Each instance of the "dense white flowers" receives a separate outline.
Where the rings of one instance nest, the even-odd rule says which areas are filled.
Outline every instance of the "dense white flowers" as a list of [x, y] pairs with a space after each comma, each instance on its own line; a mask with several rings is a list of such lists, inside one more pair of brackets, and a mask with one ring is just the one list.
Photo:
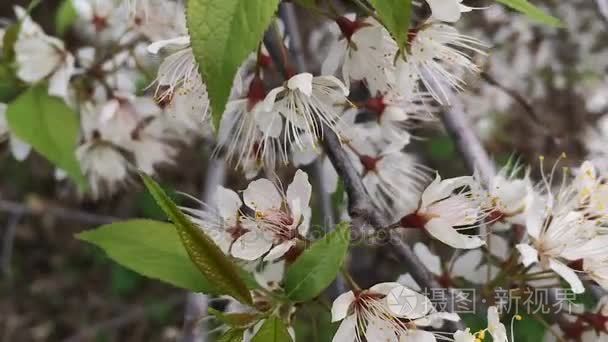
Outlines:
[[608, 235], [603, 235], [601, 225], [606, 216], [603, 193], [604, 186], [602, 178], [596, 176], [593, 165], [587, 162], [582, 165], [579, 176], [569, 181], [565, 179], [557, 190], [552, 189], [554, 169], [549, 177], [544, 177], [545, 192], [531, 194], [526, 215], [526, 226], [530, 241], [516, 246], [522, 256], [522, 263], [526, 266], [539, 262], [543, 269], [551, 269], [569, 283], [575, 293], [580, 293], [584, 291], [584, 287], [577, 273], [580, 267], [575, 265], [579, 259], [588, 265], [585, 270], [602, 280], [603, 268], [601, 261], [607, 258], [607, 252], [605, 247], [608, 242]]

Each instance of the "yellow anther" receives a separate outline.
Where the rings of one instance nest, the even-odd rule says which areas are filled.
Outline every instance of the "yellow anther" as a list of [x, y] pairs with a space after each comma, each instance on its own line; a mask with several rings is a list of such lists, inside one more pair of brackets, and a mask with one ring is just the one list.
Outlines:
[[566, 159], [567, 157], [565, 152], [562, 152], [561, 157], [562, 158]]
[[515, 315], [515, 317], [514, 315], [515, 319], [519, 321], [523, 319], [524, 318], [520, 315]]
[[539, 158], [541, 161], [544, 160], [545, 157], [542, 155], [540, 156], [539, 157]]

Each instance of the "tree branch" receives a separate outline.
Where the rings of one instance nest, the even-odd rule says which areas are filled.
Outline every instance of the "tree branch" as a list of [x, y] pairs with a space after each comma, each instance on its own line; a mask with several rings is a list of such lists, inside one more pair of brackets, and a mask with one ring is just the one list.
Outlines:
[[[352, 226], [360, 231], [367, 230], [371, 224], [371, 229], [380, 230], [389, 224], [377, 211], [373, 205], [364, 187], [360, 176], [352, 164], [335, 133], [327, 127], [323, 127], [323, 142], [326, 152], [338, 174], [342, 177], [349, 200], [348, 206], [352, 221]], [[401, 237], [396, 234], [392, 234], [389, 247], [401, 258], [406, 269], [420, 286], [427, 289], [442, 288], [424, 265], [413, 252], [410, 246], [402, 241]], [[291, 38], [290, 46], [293, 51], [302, 52], [301, 37], [294, 37], [295, 33], [299, 32], [295, 11], [292, 3], [281, 3], [281, 15], [286, 27], [286, 32]], [[266, 47], [276, 64], [281, 62], [273, 40], [265, 38]], [[448, 311], [453, 311], [454, 300], [448, 290], [445, 306]], [[301, 72], [306, 71], [306, 65], [304, 65], [303, 58], [296, 57], [296, 71]], [[450, 328], [463, 328], [462, 322], [458, 322]]]
[[101, 225], [121, 220], [121, 218], [110, 216], [91, 213], [77, 209], [67, 208], [51, 205], [44, 202], [34, 205], [25, 204], [7, 200], [0, 199], [0, 211], [8, 212], [10, 213], [36, 216], [49, 215], [57, 217], [62, 219], [84, 223], [92, 225]]

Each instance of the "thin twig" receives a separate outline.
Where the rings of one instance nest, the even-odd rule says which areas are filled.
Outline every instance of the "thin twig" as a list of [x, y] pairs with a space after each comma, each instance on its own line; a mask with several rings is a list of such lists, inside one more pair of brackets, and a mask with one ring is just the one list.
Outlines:
[[121, 220], [122, 219], [117, 217], [86, 212], [78, 209], [66, 208], [52, 205], [45, 203], [39, 206], [38, 205], [34, 206], [8, 200], [0, 199], [0, 211], [12, 213], [19, 213], [25, 215], [39, 216], [46, 215], [54, 216], [62, 219], [79, 222], [92, 225], [98, 225], [105, 224]]
[[3, 274], [8, 279], [11, 275], [11, 263], [14, 246], [14, 240], [17, 226], [23, 215], [23, 213], [18, 212], [16, 213], [12, 213], [7, 223], [5, 232], [3, 236], [2, 243], [2, 252], [1, 257], [2, 257], [0, 266]]
[[596, 5], [601, 19], [606, 25], [608, 28], [608, 0], [595, 0]]
[[[72, 336], [64, 340], [64, 342], [70, 342], [91, 341], [99, 332], [104, 331], [115, 330], [145, 318], [150, 313], [150, 306], [139, 305], [121, 315], [111, 319], [94, 324], [84, 328], [79, 332]], [[172, 296], [162, 303], [163, 304], [172, 307], [177, 305], [183, 302], [183, 298], [178, 296]]]
[[504, 85], [497, 80], [492, 76], [486, 72], [481, 72], [480, 74], [481, 78], [491, 85], [499, 89], [512, 98], [520, 105], [532, 120], [535, 123], [541, 127], [545, 128], [539, 117], [533, 107], [520, 93], [515, 90]]

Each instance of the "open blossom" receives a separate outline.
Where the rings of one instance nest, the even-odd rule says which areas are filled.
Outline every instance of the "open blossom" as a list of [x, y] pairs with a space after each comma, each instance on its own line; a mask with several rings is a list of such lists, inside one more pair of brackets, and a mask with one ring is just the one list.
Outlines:
[[[307, 174], [298, 169], [285, 194], [279, 190], [276, 185], [266, 179], [261, 179], [251, 182], [243, 194], [243, 201], [234, 191], [219, 187], [215, 195], [216, 207], [201, 210], [195, 209], [181, 208], [189, 215], [191, 220], [207, 232], [223, 251], [235, 257], [246, 260], [255, 260], [266, 254], [264, 259], [270, 261], [275, 260], [283, 256], [295, 246], [297, 242], [307, 234], [310, 221], [310, 210], [309, 205], [311, 190]], [[243, 203], [252, 214], [240, 211]]]
[[533, 188], [527, 171], [523, 179], [515, 178], [515, 174], [520, 170], [516, 167], [509, 171], [507, 167], [503, 167], [495, 176], [491, 178], [488, 185], [489, 201], [489, 206], [493, 207], [492, 220], [495, 221], [499, 220], [511, 223], [524, 224], [525, 211], [528, 194]]
[[374, 205], [392, 220], [396, 220], [405, 211], [412, 210], [418, 203], [418, 195], [429, 180], [429, 170], [423, 165], [419, 163], [414, 155], [401, 151], [405, 145], [402, 139], [387, 143], [381, 130], [375, 123], [356, 123], [358, 112], [354, 110], [347, 110], [340, 121], [340, 137], [343, 142], [345, 149], [355, 168], [361, 177], [364, 186]]
[[92, 191], [94, 198], [106, 193], [111, 193], [130, 182], [130, 175], [136, 168], [148, 173], [153, 173], [156, 166], [165, 163], [172, 163], [177, 151], [167, 140], [165, 129], [158, 120], [161, 111], [151, 98], [139, 97], [117, 91], [112, 98], [106, 100], [100, 99], [98, 103], [88, 102], [82, 105], [81, 116], [81, 123], [83, 130], [83, 141], [77, 151], [77, 156], [83, 170], [92, 185]]
[[335, 20], [341, 32], [341, 37], [333, 43], [322, 66], [322, 75], [333, 75], [340, 69], [343, 81], [349, 86], [351, 80], [364, 80], [371, 94], [387, 90], [393, 66], [392, 64], [394, 56], [398, 49], [397, 45], [385, 28], [373, 18], [356, 19], [352, 16], [343, 16]]
[[486, 199], [481, 193], [479, 184], [472, 177], [466, 176], [443, 180], [437, 175], [435, 180], [425, 189], [420, 198], [418, 208], [413, 212], [403, 217], [400, 222], [402, 227], [422, 229], [434, 238], [454, 248], [471, 249], [484, 245], [485, 241], [478, 236], [464, 234], [459, 231], [473, 228], [490, 213], [482, 205]]
[[364, 109], [374, 114], [376, 121], [380, 128], [380, 138], [388, 144], [405, 145], [410, 143], [411, 135], [408, 130], [414, 127], [415, 123], [430, 121], [434, 120], [433, 112], [436, 111], [431, 104], [432, 97], [427, 93], [415, 93], [403, 95], [393, 91], [389, 91], [368, 99], [361, 105]]
[[354, 292], [350, 291], [343, 294], [336, 298], [331, 309], [333, 322], [342, 321], [333, 339], [334, 342], [367, 341], [417, 341], [421, 342], [428, 341], [435, 341], [434, 333], [417, 328], [428, 326], [432, 320], [445, 319], [455, 321], [459, 320], [458, 315], [449, 313], [435, 311], [430, 300], [425, 296], [398, 283], [387, 282], [377, 284], [366, 290]]
[[286, 121], [285, 127], [286, 133], [284, 138], [301, 148], [315, 142], [303, 141], [300, 137], [302, 131], [312, 137], [323, 137], [324, 125], [337, 133], [337, 123], [340, 111], [335, 108], [348, 102], [347, 98], [349, 91], [341, 81], [332, 76], [314, 76], [309, 73], [301, 73], [291, 77], [284, 85], [271, 90], [264, 100], [264, 110], [268, 112], [276, 111], [282, 115]]
[[278, 158], [287, 163], [287, 153], [284, 146], [280, 140], [283, 124], [280, 114], [273, 110], [267, 111], [262, 101], [266, 94], [263, 83], [258, 75], [245, 81], [245, 87], [247, 91], [242, 94], [235, 92], [235, 97], [228, 102], [220, 124], [218, 136], [218, 152], [223, 151], [227, 160], [233, 162], [245, 172], [247, 178], [254, 178], [262, 169], [274, 170]]
[[[582, 171], [576, 178], [568, 181], [565, 177], [557, 191], [552, 188], [554, 170], [548, 179], [543, 173], [544, 193], [535, 193], [530, 196], [526, 216], [526, 226], [529, 239], [528, 243], [522, 243], [516, 246], [522, 256], [522, 262], [526, 267], [538, 262], [543, 269], [552, 270], [569, 283], [575, 293], [584, 292], [584, 287], [576, 271], [586, 271], [601, 280], [605, 271], [601, 261], [608, 259], [608, 253], [605, 247], [608, 242], [608, 235], [603, 234], [601, 226], [605, 218], [605, 207], [603, 203], [603, 181], [595, 175], [592, 164], [583, 162]], [[582, 260], [582, 268], [577, 262]]]
[[74, 65], [74, 57], [66, 50], [63, 42], [57, 38], [46, 35], [43, 31], [41, 27], [32, 20], [23, 8], [19, 7], [15, 7], [15, 11], [17, 16], [21, 21], [20, 29], [14, 47], [17, 66], [17, 76], [22, 80], [28, 83], [36, 83], [44, 79], [49, 79], [49, 94], [63, 98], [67, 97], [69, 82], [75, 70]]
[[92, 195], [95, 199], [106, 194], [112, 194], [121, 187], [128, 184], [133, 181], [132, 174], [134, 168], [124, 155], [119, 146], [104, 138], [99, 128], [98, 111], [94, 104], [88, 102], [83, 104], [81, 112], [81, 123], [84, 142], [76, 149], [76, 155], [81, 167], [83, 174], [88, 178]]
[[148, 46], [148, 51], [153, 54], [157, 54], [164, 49], [172, 51], [163, 61], [159, 67], [157, 77], [154, 82], [156, 88], [155, 97], [158, 103], [171, 113], [178, 122], [183, 122], [183, 126], [187, 129], [194, 129], [198, 127], [208, 119], [209, 103], [207, 89], [198, 71], [198, 65], [195, 60], [190, 43], [189, 35], [155, 42]]
[[21, 161], [25, 160], [29, 154], [31, 150], [31, 146], [20, 139], [12, 133], [10, 132], [6, 118], [6, 113], [7, 105], [3, 103], [0, 103], [0, 144], [8, 139], [11, 153], [16, 160]]
[[107, 45], [120, 39], [127, 31], [127, 15], [126, 6], [121, 6], [114, 0], [73, 0], [72, 3], [78, 15], [75, 25], [75, 32], [84, 38], [97, 44]]
[[307, 234], [310, 222], [310, 210], [309, 203], [312, 189], [309, 183], [307, 174], [298, 169], [292, 182], [288, 187], [286, 193], [282, 193], [272, 182], [266, 179], [260, 179], [250, 183], [248, 187], [243, 193], [243, 200], [246, 206], [254, 211], [254, 215], [242, 217], [244, 228], [249, 230], [234, 242], [231, 252], [233, 256], [247, 260], [254, 260], [269, 252], [263, 259], [268, 260], [275, 260], [286, 254], [291, 248], [296, 246], [297, 241]]
[[408, 92], [412, 89], [417, 89], [419, 79], [437, 102], [445, 105], [450, 103], [445, 88], [447, 86], [461, 91], [466, 83], [452, 70], [456, 68], [475, 72], [479, 71], [478, 67], [462, 50], [473, 52], [485, 55], [482, 49], [486, 47], [483, 43], [474, 38], [462, 35], [453, 27], [445, 24], [428, 22], [417, 28], [411, 29], [408, 34], [408, 52], [405, 57], [397, 60], [395, 72], [395, 87], [399, 90]]
[[218, 186], [212, 198], [213, 205], [202, 203], [196, 200], [202, 207], [197, 209], [185, 207], [180, 208], [186, 213], [190, 220], [207, 234], [225, 254], [229, 254], [233, 242], [245, 232], [240, 219], [241, 214], [240, 209], [243, 204], [238, 194], [232, 190]]

